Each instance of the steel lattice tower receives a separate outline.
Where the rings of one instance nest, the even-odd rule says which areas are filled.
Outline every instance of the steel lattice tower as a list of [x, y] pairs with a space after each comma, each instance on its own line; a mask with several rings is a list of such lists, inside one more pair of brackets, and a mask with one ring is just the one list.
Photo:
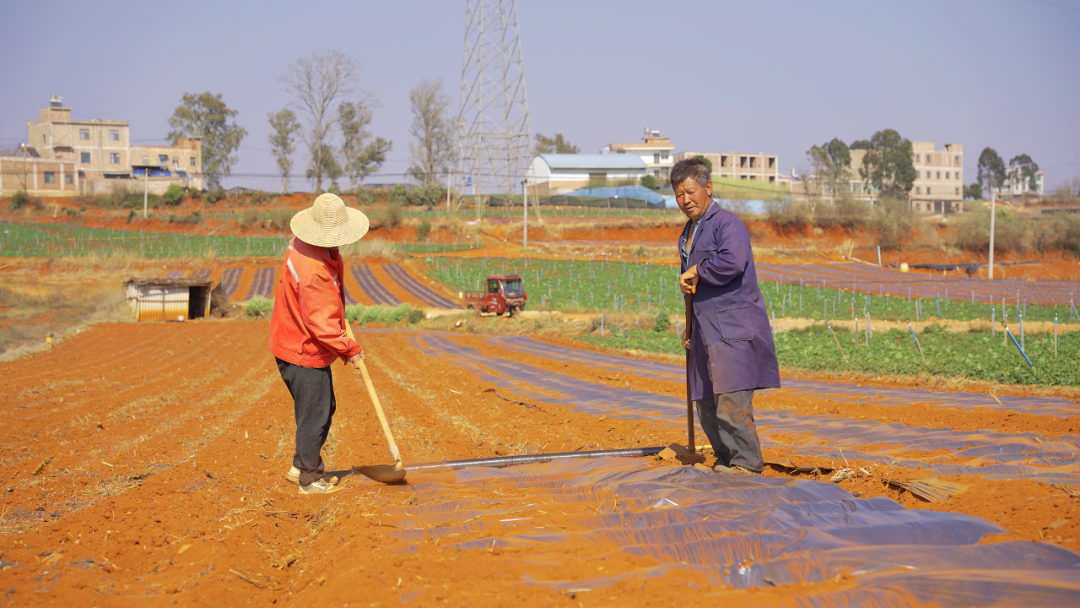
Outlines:
[[465, 34], [460, 107], [458, 121], [458, 174], [461, 185], [468, 176], [473, 180], [477, 193], [485, 194], [518, 192], [531, 156], [530, 148], [531, 136], [524, 70], [516, 5], [516, 0], [467, 0], [467, 22]]

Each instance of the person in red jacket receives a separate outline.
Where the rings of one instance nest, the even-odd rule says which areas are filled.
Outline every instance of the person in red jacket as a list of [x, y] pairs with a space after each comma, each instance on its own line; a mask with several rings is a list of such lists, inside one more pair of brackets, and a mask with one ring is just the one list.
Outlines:
[[335, 490], [336, 478], [326, 478], [320, 451], [328, 436], [336, 406], [330, 365], [339, 358], [357, 367], [364, 356], [363, 347], [346, 334], [343, 279], [344, 266], [337, 247], [357, 241], [367, 233], [369, 225], [367, 217], [358, 210], [347, 208], [340, 197], [326, 192], [315, 199], [312, 207], [295, 214], [290, 223], [295, 237], [291, 240], [281, 271], [272, 313], [269, 345], [281, 375], [293, 398], [296, 427], [294, 461], [286, 479], [299, 484], [301, 494], [326, 493]]

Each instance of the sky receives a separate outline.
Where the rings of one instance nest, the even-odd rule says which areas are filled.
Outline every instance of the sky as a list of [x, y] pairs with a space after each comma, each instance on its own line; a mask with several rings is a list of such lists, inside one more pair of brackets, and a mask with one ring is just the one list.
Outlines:
[[[1080, 34], [1080, 0], [918, 0], [871, 2], [851, 0], [664, 1], [520, 0], [518, 10], [532, 133], [561, 133], [588, 154], [609, 143], [638, 141], [647, 126], [672, 139], [677, 151], [777, 153], [782, 173], [807, 166], [806, 150], [837, 137], [849, 143], [890, 127], [910, 140], [964, 144], [965, 183], [974, 181], [979, 152], [989, 145], [1006, 161], [1025, 152], [1039, 164], [1049, 191], [1080, 173]], [[26, 140], [26, 120], [36, 119], [52, 93], [61, 96], [75, 117], [129, 121], [133, 144], [163, 143], [170, 117], [185, 93], [219, 93], [248, 132], [226, 185], [276, 190], [281, 186], [269, 148], [267, 115], [293, 102], [279, 80], [289, 65], [308, 53], [334, 48], [360, 61], [360, 86], [380, 101], [370, 130], [395, 144], [376, 181], [397, 182], [409, 166], [410, 90], [423, 78], [441, 77], [457, 115], [460, 95], [466, 7], [463, 0], [256, 2], [190, 0], [181, 4], [7, 0], [0, 4], [0, 37], [6, 49], [0, 56], [0, 143], [17, 143]], [[294, 173], [306, 166], [307, 156], [298, 151]]]

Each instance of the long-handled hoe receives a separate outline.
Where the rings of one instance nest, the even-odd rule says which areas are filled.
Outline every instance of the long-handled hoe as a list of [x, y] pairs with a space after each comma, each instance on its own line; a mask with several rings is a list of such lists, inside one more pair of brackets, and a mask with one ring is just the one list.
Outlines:
[[[394, 465], [353, 466], [353, 470], [378, 482], [389, 484], [399, 483], [405, 480], [406, 474], [399, 451], [380, 403], [364, 361], [360, 359], [359, 368], [367, 390], [379, 420], [391, 453], [395, 460]], [[351, 327], [346, 323], [347, 335], [355, 340]]]

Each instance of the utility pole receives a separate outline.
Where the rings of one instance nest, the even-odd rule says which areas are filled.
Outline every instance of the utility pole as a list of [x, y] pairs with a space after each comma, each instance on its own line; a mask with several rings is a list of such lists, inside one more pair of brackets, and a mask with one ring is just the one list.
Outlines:
[[526, 179], [522, 181], [523, 189], [523, 249], [527, 249], [528, 241], [528, 178], [526, 174]]
[[[516, 0], [467, 0], [460, 105], [458, 121], [458, 174], [471, 176], [481, 184], [472, 183], [481, 196], [504, 192], [508, 198], [521, 178], [530, 159], [531, 135]], [[474, 196], [478, 217], [482, 217], [480, 201]]]
[[993, 193], [993, 171], [988, 169], [987, 174], [988, 184], [987, 184], [990, 197], [990, 209], [991, 213], [990, 224], [989, 249], [988, 278], [993, 280], [994, 266], [994, 248], [995, 226], [996, 211], [995, 204], [995, 197]]
[[144, 166], [144, 219], [148, 217], [148, 183], [149, 167]]

